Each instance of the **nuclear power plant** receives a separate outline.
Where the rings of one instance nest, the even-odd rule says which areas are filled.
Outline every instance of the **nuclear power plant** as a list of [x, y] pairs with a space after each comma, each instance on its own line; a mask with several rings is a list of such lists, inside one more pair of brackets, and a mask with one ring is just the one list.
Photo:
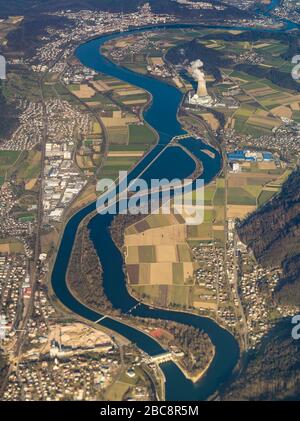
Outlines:
[[207, 88], [206, 87], [206, 82], [204, 78], [203, 80], [199, 80], [198, 82], [197, 93], [198, 97], [203, 97], [208, 96]]
[[198, 83], [196, 92], [193, 96], [189, 92], [189, 104], [196, 105], [209, 106], [213, 105], [213, 99], [208, 94], [206, 85], [205, 76], [201, 69], [202, 69], [203, 65], [202, 61], [200, 59], [191, 63], [189, 70], [190, 73], [193, 77]]

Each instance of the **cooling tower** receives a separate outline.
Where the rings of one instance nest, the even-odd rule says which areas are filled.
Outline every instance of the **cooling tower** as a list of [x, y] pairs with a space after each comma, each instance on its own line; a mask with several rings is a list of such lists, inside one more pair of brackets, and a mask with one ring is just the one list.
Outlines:
[[197, 93], [198, 97], [203, 97], [208, 96], [207, 88], [206, 87], [206, 83], [204, 79], [200, 80], [199, 79], [198, 84]]

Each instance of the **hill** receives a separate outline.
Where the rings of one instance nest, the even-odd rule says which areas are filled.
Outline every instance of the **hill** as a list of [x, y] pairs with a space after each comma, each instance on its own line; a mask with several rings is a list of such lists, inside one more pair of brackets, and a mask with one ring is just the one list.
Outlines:
[[[256, 64], [249, 64], [243, 63], [237, 64], [231, 59], [226, 50], [218, 50], [207, 47], [204, 43], [212, 38], [211, 34], [198, 38], [192, 40], [170, 49], [165, 57], [173, 64], [182, 64], [202, 58], [204, 63], [204, 70], [209, 73], [213, 74], [217, 82], [223, 80], [219, 69], [231, 68], [236, 71], [245, 73], [256, 78], [268, 80], [274, 84], [283, 88], [300, 92], [300, 85], [292, 78], [291, 74], [280, 70], [275, 66], [259, 66]], [[213, 40], [221, 40], [234, 43], [247, 42], [251, 43], [266, 40], [276, 40], [288, 45], [288, 49], [284, 53], [280, 54], [280, 58], [290, 63], [292, 57], [296, 55], [299, 48], [299, 32], [291, 33], [274, 32], [262, 31], [259, 30], [255, 31], [245, 31], [238, 35], [229, 33], [228, 31], [214, 34]]]
[[[192, 9], [185, 6], [172, 0], [58, 0], [13, 0], [9, 2], [5, 2], [1, 5], [0, 16], [5, 17], [12, 15], [34, 15], [42, 13], [53, 12], [59, 10], [66, 9], [74, 11], [83, 9], [125, 13], [135, 12], [139, 6], [149, 2], [152, 7], [153, 12], [165, 14], [173, 14], [179, 17], [188, 19], [188, 20], [202, 16], [206, 16], [215, 19], [233, 18], [250, 16], [247, 12], [238, 10], [237, 8], [227, 5], [225, 10], [197, 9]], [[211, 0], [209, 2], [218, 5], [223, 4], [219, 1]], [[207, 0], [195, 0], [196, 3], [208, 3]]]
[[281, 267], [283, 271], [283, 275], [281, 280], [275, 291], [275, 297], [281, 304], [300, 305], [300, 169], [297, 169], [289, 178], [283, 186], [281, 193], [239, 225], [238, 229], [238, 233], [242, 241], [247, 244], [252, 251], [259, 262], [264, 265], [270, 267]]
[[242, 374], [229, 385], [222, 394], [222, 400], [266, 400], [270, 401], [275, 400], [298, 400], [300, 391], [300, 341], [294, 340], [291, 336], [291, 330], [292, 326], [289, 320], [284, 320], [278, 323], [259, 348], [252, 356]]

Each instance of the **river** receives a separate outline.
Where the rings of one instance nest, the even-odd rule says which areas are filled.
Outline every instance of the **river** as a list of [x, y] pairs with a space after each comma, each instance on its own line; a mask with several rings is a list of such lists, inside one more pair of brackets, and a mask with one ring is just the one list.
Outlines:
[[[185, 133], [177, 119], [177, 111], [183, 95], [174, 87], [153, 78], [139, 74], [113, 63], [100, 53], [101, 47], [104, 43], [112, 39], [136, 32], [161, 28], [157, 26], [147, 28], [130, 30], [126, 33], [106, 35], [83, 44], [76, 50], [76, 56], [84, 65], [104, 74], [112, 76], [151, 92], [152, 102], [144, 114], [144, 119], [159, 133], [159, 142], [140, 162], [130, 173], [129, 179], [135, 179], [161, 151], [162, 153], [154, 164], [150, 165], [142, 178], [185, 178], [193, 172], [194, 162], [177, 147], [165, 148], [174, 136]], [[188, 313], [158, 309], [141, 304], [131, 313], [135, 316], [171, 320], [193, 326], [206, 332], [215, 347], [215, 356], [206, 373], [200, 381], [195, 384], [188, 380], [173, 362], [160, 364], [166, 380], [166, 400], [204, 400], [217, 391], [222, 382], [228, 379], [239, 358], [239, 346], [233, 336], [211, 319]], [[66, 281], [67, 269], [78, 226], [84, 218], [95, 210], [96, 203], [92, 203], [74, 215], [68, 222], [65, 228], [52, 272], [51, 279], [53, 290], [60, 301], [73, 312], [91, 321], [117, 332], [136, 344], [139, 348], [150, 355], [156, 355], [165, 351], [155, 340], [146, 334], [117, 320], [107, 317], [99, 321], [103, 315], [87, 308], [76, 300], [68, 289]], [[103, 283], [105, 292], [114, 307], [121, 309], [124, 314], [138, 303], [127, 291], [126, 282], [122, 267], [123, 263], [122, 255], [112, 240], [109, 229], [113, 216], [96, 214], [89, 223], [92, 240], [103, 268]], [[187, 138], [184, 142], [184, 146], [200, 159], [203, 165], [203, 173], [201, 177], [208, 183], [218, 174], [222, 165], [222, 160], [219, 152], [198, 139]], [[214, 152], [215, 158], [211, 157], [202, 150], [209, 149]], [[178, 28], [188, 26], [177, 24], [170, 26]]]

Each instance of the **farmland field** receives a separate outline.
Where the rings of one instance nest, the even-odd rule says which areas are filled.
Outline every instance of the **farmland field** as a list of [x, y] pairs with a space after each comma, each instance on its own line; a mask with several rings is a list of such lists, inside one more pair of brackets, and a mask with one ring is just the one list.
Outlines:
[[0, 186], [4, 183], [6, 174], [7, 172], [13, 165], [18, 159], [20, 156], [20, 152], [18, 151], [0, 151]]
[[119, 171], [127, 171], [132, 168], [133, 165], [137, 162], [139, 158], [135, 157], [119, 157], [117, 158], [113, 157], [109, 157], [105, 162], [102, 172], [102, 177], [104, 178], [106, 177], [115, 179], [118, 175]]
[[131, 145], [136, 144], [151, 145], [155, 143], [156, 139], [156, 135], [152, 129], [151, 129], [146, 125], [138, 125], [130, 124], [129, 127], [129, 144]]

